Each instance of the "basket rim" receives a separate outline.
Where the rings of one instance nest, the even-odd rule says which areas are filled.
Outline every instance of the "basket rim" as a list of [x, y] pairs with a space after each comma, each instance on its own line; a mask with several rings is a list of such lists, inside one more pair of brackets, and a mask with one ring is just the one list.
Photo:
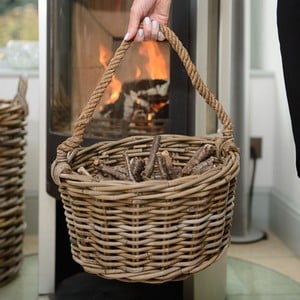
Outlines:
[[[71, 165], [76, 159], [78, 155], [83, 155], [92, 150], [97, 149], [98, 153], [104, 153], [114, 149], [115, 146], [121, 145], [124, 147], [136, 144], [140, 145], [144, 143], [153, 141], [154, 136], [145, 135], [139, 136], [130, 136], [122, 139], [110, 141], [100, 141], [91, 145], [83, 147], [83, 146], [78, 147], [67, 153], [67, 161], [54, 161], [51, 167], [51, 174], [58, 186], [61, 184], [61, 180], [68, 180], [70, 184], [72, 182], [85, 182], [89, 185], [96, 184], [98, 182], [85, 175], [79, 174], [73, 170]], [[220, 153], [224, 149], [227, 154], [225, 158], [229, 157], [237, 164], [236, 169], [230, 178], [236, 177], [239, 172], [239, 159], [240, 157], [239, 150], [234, 143], [233, 138], [220, 135], [204, 136], [205, 137], [195, 136], [191, 136], [175, 134], [161, 134], [161, 148], [168, 148], [166, 144], [176, 144], [181, 142], [202, 143], [214, 143], [221, 148]], [[172, 185], [176, 183], [178, 184], [183, 180], [187, 180], [181, 178], [195, 178], [208, 182], [222, 176], [225, 178], [226, 173], [230, 165], [226, 164], [223, 164], [223, 168], [217, 167], [209, 170], [199, 175], [190, 175], [174, 179], [150, 179], [143, 182], [148, 184], [165, 184]], [[106, 179], [102, 181], [102, 183], [116, 185], [129, 185], [132, 187], [136, 186], [140, 187], [143, 186], [142, 182], [136, 182], [124, 180], [112, 180]]]

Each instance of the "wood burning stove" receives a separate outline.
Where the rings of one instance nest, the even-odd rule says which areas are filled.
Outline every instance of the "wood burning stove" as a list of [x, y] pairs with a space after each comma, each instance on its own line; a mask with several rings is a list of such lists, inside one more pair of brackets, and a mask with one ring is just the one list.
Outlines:
[[[56, 155], [56, 146], [71, 134], [73, 124], [104, 70], [109, 60], [125, 33], [131, 1], [123, 0], [48, 0], [48, 33], [47, 122], [47, 160], [48, 170]], [[97, 141], [118, 139], [129, 135], [173, 133], [190, 135], [194, 134], [194, 92], [178, 58], [171, 50], [167, 42], [158, 43], [157, 42], [134, 43], [130, 49], [105, 94], [97, 112], [86, 130], [84, 144], [88, 145]], [[64, 215], [61, 202], [57, 200], [56, 209], [56, 254], [55, 281], [57, 288], [62, 281], [83, 270], [72, 260]], [[183, 1], [173, 0], [172, 4], [170, 25], [177, 34], [193, 58], [195, 52], [194, 37], [196, 0]], [[48, 171], [47, 178], [47, 193], [59, 200], [59, 195]], [[173, 283], [169, 286], [177, 293], [181, 288], [181, 283]], [[168, 294], [168, 286], [161, 287]]]
[[115, 101], [106, 103], [98, 108], [99, 110], [86, 129], [86, 136], [90, 137], [109, 138], [121, 138], [133, 135], [147, 135], [162, 134], [169, 131], [169, 82], [168, 80], [158, 79], [143, 79], [124, 83]]

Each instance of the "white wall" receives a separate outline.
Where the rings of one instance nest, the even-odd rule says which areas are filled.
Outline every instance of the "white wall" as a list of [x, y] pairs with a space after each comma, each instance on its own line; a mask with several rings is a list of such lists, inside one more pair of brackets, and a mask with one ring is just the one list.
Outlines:
[[[274, 180], [274, 173], [273, 171], [275, 155], [274, 147], [275, 127], [275, 107], [274, 102], [277, 96], [276, 91], [275, 77], [273, 73], [259, 70], [252, 70], [250, 75], [249, 86], [249, 106], [250, 114], [249, 118], [250, 128], [250, 136], [254, 138], [262, 138], [262, 154], [261, 158], [257, 159], [256, 165], [255, 186], [258, 187], [272, 187]], [[251, 175], [254, 164], [252, 160], [249, 165]]]
[[[251, 129], [257, 136], [264, 135], [263, 147], [265, 147], [263, 154], [263, 158], [258, 162], [256, 186], [262, 186], [271, 185], [272, 189], [285, 201], [288, 206], [299, 212], [300, 212], [300, 181], [297, 176], [295, 165], [295, 152], [284, 84], [279, 44], [277, 32], [276, 14], [277, 4], [277, 0], [252, 0], [252, 27], [251, 62], [252, 66], [259, 69], [264, 72], [273, 73], [274, 77], [274, 89], [269, 91], [266, 85], [260, 87], [260, 89], [255, 91], [252, 88], [252, 93], [259, 91], [266, 94], [264, 96], [257, 94], [256, 99], [260, 97], [260, 101], [255, 101], [250, 102], [252, 115]], [[273, 157], [270, 164], [270, 157]], [[256, 114], [261, 117], [255, 117]]]

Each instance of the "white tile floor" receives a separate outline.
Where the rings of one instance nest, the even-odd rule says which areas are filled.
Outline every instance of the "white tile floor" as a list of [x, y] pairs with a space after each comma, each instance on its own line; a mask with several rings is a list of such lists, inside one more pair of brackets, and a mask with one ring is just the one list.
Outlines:
[[[227, 300], [300, 300], [300, 259], [290, 250], [272, 233], [268, 233], [268, 239], [250, 244], [232, 244], [229, 250], [227, 285]], [[37, 296], [37, 285], [38, 281], [37, 264], [37, 236], [26, 236], [24, 244], [24, 253], [26, 256], [20, 274], [10, 283], [0, 289], [0, 300], [48, 300], [48, 296]]]

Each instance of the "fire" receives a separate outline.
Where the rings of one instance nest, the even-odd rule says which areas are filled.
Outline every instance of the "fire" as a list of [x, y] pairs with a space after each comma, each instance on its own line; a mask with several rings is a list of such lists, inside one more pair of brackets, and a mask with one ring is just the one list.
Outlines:
[[138, 67], [136, 68], [135, 77], [136, 79], [140, 78], [142, 73], [141, 69]]
[[108, 64], [109, 61], [112, 55], [104, 46], [100, 45], [99, 46], [99, 63], [105, 68], [107, 68]]
[[[107, 103], [113, 103], [118, 99], [122, 88], [122, 84], [120, 80], [119, 80], [114, 76], [106, 92], [109, 96]], [[105, 68], [107, 68], [109, 60], [111, 59], [112, 55], [113, 54], [104, 47], [105, 46], [100, 45], [99, 48], [99, 61], [101, 65]]]
[[159, 43], [158, 43], [154, 41], [149, 41], [141, 43], [139, 50], [139, 54], [146, 57], [147, 61], [147, 63], [145, 63], [145, 68], [147, 72], [150, 79], [165, 79], [167, 80], [169, 76], [167, 62], [160, 48], [159, 47]]
[[[146, 79], [152, 80], [159, 79], [168, 80], [169, 76], [169, 72], [168, 61], [164, 55], [164, 51], [160, 47], [161, 44], [154, 41], [140, 42], [137, 49], [140, 59], [136, 59], [136, 55], [134, 61], [129, 61], [128, 72], [123, 72], [122, 81], [128, 81]], [[114, 76], [104, 95], [105, 101], [106, 104], [113, 103], [118, 99], [120, 94], [122, 90], [122, 82], [115, 76]], [[106, 69], [108, 65], [109, 61], [113, 55], [111, 51], [101, 44], [99, 47], [99, 63]], [[126, 74], [126, 78], [124, 78], [124, 74]]]
[[122, 89], [122, 85], [121, 81], [120, 81], [114, 76], [109, 86], [110, 99], [107, 101], [110, 103], [112, 103], [116, 101], [119, 97], [119, 95]]

